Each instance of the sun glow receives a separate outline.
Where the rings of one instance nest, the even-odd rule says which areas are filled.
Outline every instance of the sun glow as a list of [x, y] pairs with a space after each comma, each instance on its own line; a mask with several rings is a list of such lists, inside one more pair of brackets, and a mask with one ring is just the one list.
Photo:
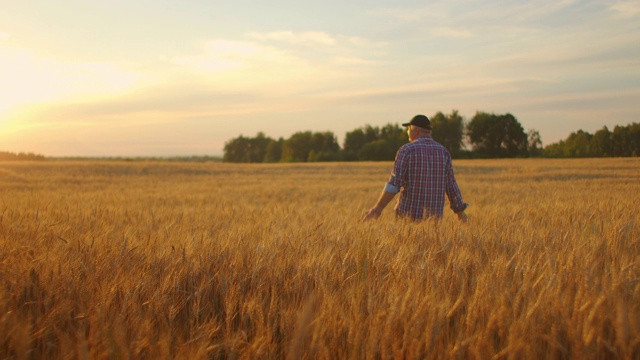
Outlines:
[[11, 122], [17, 118], [23, 118], [32, 112], [34, 106], [61, 101], [85, 101], [124, 92], [136, 85], [137, 75], [121, 69], [115, 65], [107, 63], [93, 63], [67, 62], [50, 58], [40, 57], [33, 53], [25, 50], [0, 46], [0, 112], [0, 117], [3, 123]]

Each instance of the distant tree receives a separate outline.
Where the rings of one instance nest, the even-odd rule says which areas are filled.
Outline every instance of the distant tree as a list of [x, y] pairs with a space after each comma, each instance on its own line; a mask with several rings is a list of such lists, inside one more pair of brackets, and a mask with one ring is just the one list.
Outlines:
[[368, 143], [375, 141], [379, 139], [379, 128], [373, 128], [370, 124], [354, 130], [345, 134], [345, 139], [343, 143], [343, 159], [349, 161], [359, 160], [358, 155], [359, 151]]
[[405, 128], [397, 124], [387, 124], [380, 129], [379, 139], [386, 140], [391, 148], [393, 149], [393, 157], [387, 157], [379, 160], [391, 160], [395, 159], [395, 155], [397, 151], [400, 147], [408, 142], [408, 136]]
[[579, 131], [571, 133], [564, 143], [564, 147], [563, 152], [564, 157], [571, 157], [578, 158], [589, 157], [593, 156], [591, 149], [591, 142], [593, 135], [589, 133], [582, 130], [577, 130]]
[[509, 157], [520, 157], [527, 156], [527, 137], [521, 125], [514, 116], [508, 113], [504, 115], [498, 115], [478, 112], [467, 125], [467, 135], [475, 153], [482, 157], [498, 158]]
[[279, 138], [277, 141], [272, 139], [267, 145], [266, 150], [264, 162], [269, 163], [273, 163], [280, 162], [282, 154], [282, 149], [284, 141], [283, 138]]
[[243, 162], [249, 162], [247, 156], [246, 156], [249, 145], [249, 139], [241, 135], [226, 142], [225, 142], [223, 158], [223, 162], [232, 162], [236, 163]]
[[266, 137], [263, 132], [259, 132], [254, 138], [245, 137], [241, 135], [225, 143], [223, 159], [224, 162], [249, 163], [259, 163], [264, 161], [268, 144], [274, 139]]
[[249, 156], [250, 162], [255, 163], [263, 162], [266, 154], [266, 150], [268, 145], [273, 139], [266, 137], [263, 132], [259, 132], [256, 137], [250, 140]]
[[408, 142], [407, 135], [405, 129], [397, 124], [393, 124], [389, 123], [381, 127], [374, 127], [368, 125], [350, 132], [346, 133], [343, 149], [343, 159], [349, 161], [359, 160], [360, 161], [382, 161], [393, 160], [399, 147]]
[[451, 114], [446, 115], [441, 112], [436, 113], [431, 119], [433, 129], [432, 134], [433, 139], [447, 148], [452, 157], [458, 157], [460, 154], [463, 147], [464, 124], [464, 120], [462, 116], [460, 116], [457, 110], [453, 110]]
[[358, 151], [368, 142], [365, 139], [364, 131], [361, 129], [357, 129], [350, 132], [345, 133], [345, 138], [343, 144], [343, 157], [345, 161], [354, 161], [358, 160], [357, 155]]
[[317, 132], [313, 133], [312, 140], [312, 144], [313, 148], [317, 151], [330, 153], [331, 152], [338, 152], [340, 149], [336, 136], [332, 132], [328, 131], [326, 132]]
[[2, 151], [0, 151], [0, 161], [11, 160], [16, 160], [41, 161], [46, 159], [44, 155], [37, 154], [29, 152], [27, 153], [21, 152], [17, 153]]
[[[319, 162], [339, 160], [340, 150], [341, 150], [336, 137], [332, 132], [314, 132], [312, 138], [312, 149], [308, 157], [307, 161], [315, 161]], [[313, 156], [310, 155], [313, 151]]]
[[627, 126], [629, 130], [630, 141], [631, 149], [630, 147], [631, 152], [629, 156], [637, 157], [640, 156], [640, 123], [633, 123]]
[[597, 131], [594, 135], [591, 140], [590, 148], [592, 156], [597, 157], [609, 157], [613, 156], [613, 149], [612, 134], [605, 125], [603, 128]]
[[394, 160], [398, 147], [394, 146], [389, 140], [385, 139], [380, 139], [375, 141], [367, 143], [358, 153], [358, 159], [362, 161], [385, 161]]
[[625, 157], [638, 156], [640, 153], [640, 124], [634, 123], [625, 126], [616, 126], [612, 132], [605, 126], [594, 134], [591, 134], [583, 130], [579, 130], [570, 134], [566, 139], [550, 145], [544, 148], [545, 156], [552, 157]]
[[307, 131], [305, 132], [296, 132], [283, 142], [281, 162], [306, 162], [311, 149], [312, 131]]
[[528, 142], [528, 152], [530, 157], [539, 157], [544, 154], [543, 149], [541, 137], [539, 131], [534, 129], [530, 129], [527, 134]]
[[558, 141], [560, 142], [550, 144], [544, 147], [543, 152], [543, 153], [545, 157], [554, 158], [560, 158], [564, 157], [563, 150], [564, 145], [564, 141]]
[[638, 156], [640, 153], [640, 124], [635, 123], [624, 126], [616, 126], [613, 131], [612, 136], [613, 150], [614, 156], [623, 157]]
[[340, 147], [335, 136], [332, 132], [318, 132], [314, 133], [310, 131], [298, 132], [294, 134], [288, 139], [283, 142], [281, 162], [288, 162], [326, 161], [335, 160], [339, 158]]

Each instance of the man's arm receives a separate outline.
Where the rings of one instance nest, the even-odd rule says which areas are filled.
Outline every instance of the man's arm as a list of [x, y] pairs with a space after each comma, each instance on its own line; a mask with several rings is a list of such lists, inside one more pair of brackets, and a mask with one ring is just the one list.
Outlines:
[[400, 192], [401, 184], [404, 184], [404, 178], [406, 170], [406, 158], [405, 145], [397, 151], [393, 171], [389, 181], [385, 186], [375, 206], [366, 213], [363, 219], [365, 221], [372, 219], [377, 219], [381, 214], [383, 210], [395, 196], [396, 194]]
[[387, 184], [381, 194], [374, 207], [369, 210], [364, 216], [363, 221], [366, 221], [372, 219], [377, 219], [381, 214], [384, 209], [391, 201], [397, 193], [397, 188], [390, 184]]
[[451, 209], [455, 212], [459, 219], [461, 221], [465, 223], [468, 221], [468, 217], [464, 210], [468, 207], [468, 204], [464, 203], [461, 193], [456, 181], [453, 171], [453, 167], [450, 159], [448, 160], [446, 172], [447, 171], [446, 187], [445, 191], [450, 203]]

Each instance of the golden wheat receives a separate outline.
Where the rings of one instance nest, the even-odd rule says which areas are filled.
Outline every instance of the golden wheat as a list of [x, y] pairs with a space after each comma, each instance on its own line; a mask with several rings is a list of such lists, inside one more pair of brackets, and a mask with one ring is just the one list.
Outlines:
[[234, 165], [221, 163], [87, 162], [0, 163], [0, 358], [284, 358], [359, 359], [416, 358], [640, 358], [640, 220], [637, 209], [640, 198], [640, 161], [636, 159], [580, 160], [494, 160], [453, 162], [471, 220], [466, 227], [448, 210], [443, 220], [414, 224], [396, 220], [390, 207], [377, 222], [360, 223], [364, 211], [373, 205], [391, 170], [391, 163]]

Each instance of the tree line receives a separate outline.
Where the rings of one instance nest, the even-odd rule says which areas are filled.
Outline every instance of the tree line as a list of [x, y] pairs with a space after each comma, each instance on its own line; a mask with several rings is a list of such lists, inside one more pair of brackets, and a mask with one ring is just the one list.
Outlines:
[[[509, 113], [501, 114], [477, 112], [470, 121], [466, 122], [456, 109], [449, 114], [439, 112], [430, 118], [433, 127], [432, 137], [448, 149], [453, 158], [513, 158], [536, 157], [603, 157], [612, 156], [619, 157], [638, 156], [640, 152], [640, 124], [633, 123], [627, 126], [616, 126], [612, 132], [605, 127], [592, 135], [582, 130], [572, 133], [567, 139], [544, 147], [539, 131], [530, 128], [526, 133], [516, 117]], [[394, 159], [398, 148], [409, 141], [405, 129], [397, 124], [389, 124], [380, 127], [367, 125], [346, 133], [341, 147], [335, 134], [329, 131], [323, 132], [304, 131], [295, 133], [288, 138], [273, 139], [260, 132], [254, 137], [239, 136], [226, 142], [224, 148], [223, 162], [254, 163], [340, 161], [388, 161]]]
[[[408, 142], [406, 129], [397, 124], [389, 124], [382, 126], [366, 125], [346, 133], [341, 147], [338, 143], [337, 138], [333, 132], [296, 132], [287, 139], [273, 139], [260, 132], [254, 137], [239, 136], [226, 142], [224, 148], [223, 162], [255, 163], [335, 161], [384, 161], [393, 160], [399, 147]], [[457, 110], [453, 110], [449, 115], [439, 112], [431, 117], [433, 138], [447, 148], [454, 158], [528, 157], [541, 155], [542, 144], [538, 131], [532, 130], [526, 133], [516, 118], [510, 114], [500, 115], [478, 112], [467, 124]], [[473, 150], [465, 149], [465, 135]]]
[[565, 140], [546, 146], [544, 149], [545, 156], [557, 158], [578, 157], [636, 157], [640, 155], [640, 123], [633, 123], [626, 126], [616, 126], [611, 132], [606, 126], [592, 134], [581, 130], [571, 133]]
[[17, 153], [2, 151], [0, 151], [0, 161], [15, 160], [45, 160], [45, 156], [43, 155], [36, 154], [32, 153], [25, 153], [23, 152]]

